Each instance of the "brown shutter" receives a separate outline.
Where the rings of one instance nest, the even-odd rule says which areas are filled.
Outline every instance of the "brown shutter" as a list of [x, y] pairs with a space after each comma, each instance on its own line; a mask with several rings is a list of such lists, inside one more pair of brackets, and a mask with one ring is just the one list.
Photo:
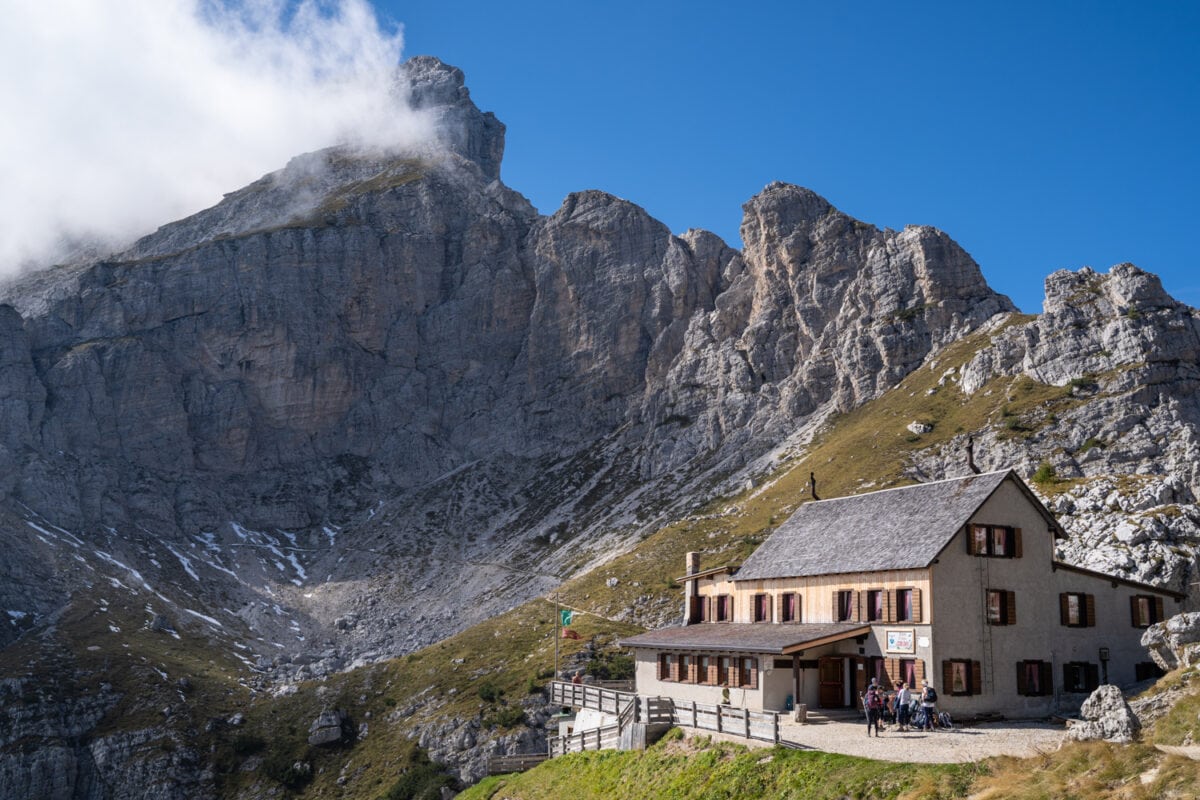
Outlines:
[[1096, 625], [1095, 610], [1095, 600], [1094, 596], [1090, 594], [1084, 595], [1085, 617], [1085, 625], [1092, 628]]
[[1159, 597], [1153, 597], [1154, 611], [1154, 622], [1161, 622], [1164, 618], [1164, 607], [1163, 598]]
[[776, 619], [781, 622], [784, 621], [785, 616], [784, 611], [784, 604], [786, 601], [787, 593], [781, 592], [777, 596], [776, 611], [775, 609]]
[[798, 592], [795, 594], [794, 615], [793, 621], [798, 623], [803, 621], [802, 599], [803, 595]]
[[1053, 695], [1053, 671], [1051, 662], [1041, 662], [1040, 667], [1041, 676], [1040, 686], [1042, 695]]
[[[855, 679], [855, 687], [858, 694], [864, 693], [868, 684], [868, 680], [867, 670], [865, 666], [868, 662], [864, 657], [858, 657], [853, 660]], [[865, 668], [859, 670], [860, 666]]]
[[981, 662], [977, 661], [971, 661], [970, 664], [971, 667], [969, 693], [972, 694], [982, 694], [982, 685]]
[[922, 596], [921, 589], [914, 587], [911, 591], [911, 595], [912, 615], [910, 621], [916, 623], [922, 622]]
[[898, 680], [902, 680], [900, 659], [896, 658], [887, 658], [885, 661], [885, 673], [887, 674], [889, 685], [893, 684]]
[[741, 659], [735, 656], [730, 658], [730, 672], [729, 685], [734, 688], [741, 688]]
[[1137, 596], [1130, 596], [1131, 624], [1136, 627], [1140, 627], [1140, 621], [1138, 613], [1138, 600]]
[[851, 621], [856, 622], [862, 621], [864, 617], [862, 606], [862, 598], [863, 592], [857, 590], [853, 590], [851, 596]]
[[924, 659], [916, 659], [914, 666], [914, 674], [915, 680], [918, 685], [927, 678]]
[[719, 684], [719, 674], [718, 657], [711, 655], [707, 672], [707, 682], [711, 684]]
[[885, 590], [884, 597], [883, 621], [887, 623], [892, 623], [896, 622], [896, 589]]
[[1017, 690], [1018, 694], [1023, 696], [1028, 694], [1028, 687], [1026, 677], [1025, 662], [1019, 662], [1016, 663], [1017, 675]]
[[754, 689], [758, 688], [758, 663], [757, 659], [753, 658], [749, 659], [750, 665], [750, 675], [749, 688]]
[[1022, 539], [1022, 530], [1019, 528], [1014, 528], [1011, 530], [1012, 536], [1011, 551], [1014, 557], [1019, 558], [1023, 556]]
[[974, 530], [976, 526], [968, 525], [965, 530], [967, 553], [970, 555], [978, 555], [975, 546], [975, 539]]
[[1069, 621], [1069, 600], [1068, 593], [1060, 593], [1060, 623], [1065, 626], [1070, 624]]
[[671, 681], [678, 682], [680, 681], [680, 670], [679, 657], [677, 654], [671, 656], [670, 669], [669, 677]]
[[1088, 682], [1086, 687], [1087, 691], [1094, 691], [1099, 685], [1099, 675], [1098, 666], [1092, 663], [1088, 663], [1086, 666], [1086, 673]]
[[839, 592], [837, 591], [833, 591], [832, 596], [832, 612], [831, 621], [840, 621]]
[[943, 692], [948, 695], [952, 694], [953, 680], [953, 666], [951, 661], [947, 660], [943, 660], [942, 665], [942, 682]]
[[1007, 605], [1007, 614], [1005, 624], [1012, 625], [1016, 625], [1016, 593], [1012, 591], [1005, 591], [1005, 598]]

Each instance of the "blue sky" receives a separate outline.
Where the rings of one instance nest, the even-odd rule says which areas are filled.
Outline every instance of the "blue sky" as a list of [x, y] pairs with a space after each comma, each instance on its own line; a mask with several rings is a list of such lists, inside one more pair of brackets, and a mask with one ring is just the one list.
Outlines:
[[381, 18], [404, 27], [406, 55], [433, 54], [464, 69], [474, 100], [509, 126], [502, 178], [549, 215], [570, 191], [599, 188], [636, 202], [677, 232], [693, 227], [709, 228], [737, 247], [742, 203], [775, 179], [807, 186], [855, 217], [882, 227], [927, 224], [943, 229], [976, 258], [990, 284], [1026, 311], [1041, 311], [1043, 277], [1055, 270], [1089, 265], [1101, 271], [1126, 260], [1159, 275], [1171, 295], [1200, 307], [1200, 276], [1191, 242], [1200, 207], [1200, 4], [1187, 2], [965, 3], [813, 3], [495, 2], [374, 0]]

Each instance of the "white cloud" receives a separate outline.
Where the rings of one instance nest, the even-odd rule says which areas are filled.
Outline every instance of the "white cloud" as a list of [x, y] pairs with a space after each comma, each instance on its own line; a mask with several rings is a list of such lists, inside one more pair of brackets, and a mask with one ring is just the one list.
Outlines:
[[287, 3], [272, 0], [120, 0], [17, 0], [5, 3], [0, 48], [0, 275], [12, 274], [22, 263], [58, 257], [66, 241], [97, 238], [115, 244], [212, 204], [229, 192], [284, 164], [293, 155], [340, 143], [396, 149], [412, 147], [428, 137], [426, 121], [393, 95], [393, 76], [403, 48], [400, 33], [384, 31], [365, 0]]

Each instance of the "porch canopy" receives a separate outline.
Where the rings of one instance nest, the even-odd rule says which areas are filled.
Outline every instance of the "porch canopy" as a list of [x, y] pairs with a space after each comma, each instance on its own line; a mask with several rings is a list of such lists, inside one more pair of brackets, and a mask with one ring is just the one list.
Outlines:
[[870, 624], [840, 622], [832, 623], [768, 624], [758, 623], [724, 623], [700, 624], [658, 629], [622, 639], [617, 644], [625, 647], [661, 650], [689, 650], [715, 652], [761, 653], [775, 655], [791, 655], [809, 649], [870, 634]]

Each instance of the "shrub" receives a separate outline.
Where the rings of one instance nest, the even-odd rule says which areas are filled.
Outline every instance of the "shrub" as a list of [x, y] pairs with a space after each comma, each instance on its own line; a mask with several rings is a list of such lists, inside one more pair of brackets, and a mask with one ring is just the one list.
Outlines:
[[486, 702], [493, 703], [499, 701], [504, 693], [503, 690], [490, 681], [486, 681], [479, 686], [477, 691], [480, 698]]
[[234, 753], [240, 756], [246, 756], [255, 754], [261, 752], [266, 746], [265, 740], [255, 734], [249, 733], [240, 733], [233, 738], [231, 744], [231, 748]]
[[382, 800], [440, 800], [443, 788], [454, 788], [454, 778], [442, 771], [441, 765], [427, 761], [422, 761], [408, 768], [382, 797]]
[[481, 721], [486, 728], [511, 728], [523, 724], [525, 720], [524, 710], [519, 706], [504, 706], [497, 709], [492, 713], [484, 717]]
[[1032, 477], [1032, 481], [1040, 485], [1048, 485], [1057, 482], [1057, 477], [1055, 468], [1047, 462], [1042, 462], [1037, 469]]

